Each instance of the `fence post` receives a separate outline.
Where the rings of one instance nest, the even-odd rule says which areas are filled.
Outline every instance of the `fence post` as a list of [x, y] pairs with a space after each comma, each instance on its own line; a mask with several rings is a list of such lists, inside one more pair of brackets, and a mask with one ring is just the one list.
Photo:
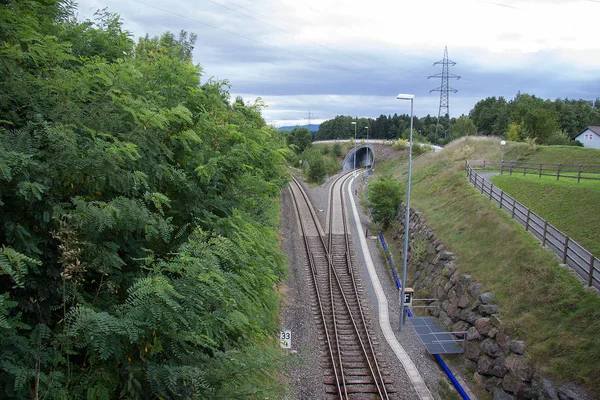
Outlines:
[[515, 211], [516, 203], [516, 201], [513, 197], [513, 202], [511, 216], [514, 220]]
[[493, 189], [494, 185], [490, 182], [490, 192], [489, 197], [490, 201], [492, 200], [493, 196]]
[[483, 160], [483, 169], [485, 172], [486, 168], [486, 160]]
[[582, 166], [580, 163], [578, 170], [578, 178], [577, 182], [579, 183], [581, 178], [581, 172]]
[[504, 193], [501, 189], [500, 194], [500, 198], [499, 205], [502, 210], [503, 207], [503, 193]]
[[589, 273], [588, 286], [592, 286], [593, 281], [594, 263], [594, 259], [595, 259], [594, 255], [590, 253], [590, 268]]
[[530, 213], [531, 211], [528, 207], [527, 212], [527, 216], [526, 221], [525, 230], [528, 231], [530, 218]]
[[513, 162], [515, 162], [511, 160], [510, 163], [510, 175], [512, 175], [513, 169]]
[[500, 172], [501, 176], [503, 174], [504, 160], [501, 160], [500, 168], [501, 170]]
[[565, 235], [565, 240], [563, 252], [563, 264], [566, 264], [567, 256], [567, 251], [568, 247], [569, 237]]
[[561, 167], [562, 164], [560, 164], [558, 165], [557, 174], [557, 180], [559, 180]]
[[524, 163], [524, 168], [523, 166], [524, 170], [523, 175], [525, 176], [526, 175], [527, 163]]
[[539, 173], [539, 178], [541, 178], [542, 174], [542, 168], [543, 164], [541, 163], [540, 162]]
[[544, 227], [543, 238], [542, 245], [544, 248], [546, 241], [547, 226], [548, 224], [546, 220], [544, 220], [544, 221]]

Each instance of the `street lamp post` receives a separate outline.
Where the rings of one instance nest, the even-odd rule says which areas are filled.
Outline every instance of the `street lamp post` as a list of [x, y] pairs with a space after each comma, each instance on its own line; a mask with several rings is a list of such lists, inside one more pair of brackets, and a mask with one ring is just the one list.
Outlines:
[[355, 129], [354, 138], [354, 171], [353, 173], [355, 177], [356, 171], [356, 138], [357, 126], [357, 122], [352, 121], [351, 124], [354, 125]]
[[504, 146], [506, 145], [506, 141], [504, 140], [503, 140], [500, 142], [502, 151], [501, 164], [501, 170], [503, 169], [504, 157]]
[[370, 166], [370, 155], [368, 145], [368, 138], [369, 126], [366, 126], [365, 128], [367, 131], [367, 141], [366, 139], [367, 147], [367, 166]]
[[410, 100], [411, 104], [411, 123], [410, 127], [409, 144], [408, 173], [407, 196], [406, 202], [405, 221], [404, 247], [403, 254], [403, 261], [402, 282], [400, 298], [400, 325], [399, 329], [402, 333], [404, 324], [404, 314], [405, 312], [404, 307], [406, 280], [407, 261], [408, 251], [409, 228], [410, 218], [410, 201], [411, 179], [412, 156], [413, 136], [413, 105], [414, 95], [410, 94], [398, 94], [396, 99], [403, 100]]

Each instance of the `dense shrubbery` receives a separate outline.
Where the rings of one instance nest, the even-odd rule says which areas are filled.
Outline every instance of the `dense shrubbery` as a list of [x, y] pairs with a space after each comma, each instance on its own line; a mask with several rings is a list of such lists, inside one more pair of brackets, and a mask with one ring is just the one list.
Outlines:
[[76, 21], [68, 5], [52, 2], [16, 1], [0, 8], [0, 244], [0, 398], [206, 398], [265, 397], [277, 390], [271, 373], [277, 369], [274, 351], [263, 343], [276, 328], [277, 297], [273, 285], [283, 273], [283, 261], [277, 252], [276, 215], [278, 194], [283, 182], [284, 150], [273, 129], [266, 126], [257, 105], [246, 105], [240, 97], [231, 105], [223, 82], [200, 83], [201, 68], [191, 62], [194, 36], [166, 34], [159, 38], [142, 38], [135, 45], [116, 16], [104, 12], [97, 23]]
[[367, 189], [368, 197], [372, 207], [372, 211], [375, 222], [380, 225], [380, 228], [385, 229], [390, 225], [397, 215], [401, 203], [404, 190], [403, 186], [398, 180], [391, 176], [387, 177], [384, 176], [369, 183]]

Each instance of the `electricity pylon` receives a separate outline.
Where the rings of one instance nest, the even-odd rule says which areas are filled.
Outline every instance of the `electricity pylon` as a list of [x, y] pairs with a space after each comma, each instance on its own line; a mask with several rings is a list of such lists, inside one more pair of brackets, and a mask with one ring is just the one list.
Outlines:
[[459, 79], [462, 77], [449, 73], [449, 66], [453, 66], [457, 63], [448, 59], [448, 53], [446, 45], [443, 59], [434, 63], [433, 66], [442, 64], [442, 72], [428, 77], [428, 78], [441, 78], [441, 85], [437, 88], [430, 90], [430, 93], [436, 91], [440, 91], [440, 100], [438, 116], [438, 121], [436, 125], [436, 138], [437, 135], [439, 123], [441, 116], [448, 116], [448, 125], [444, 133], [445, 138], [450, 124], [449, 120], [450, 116], [449, 109], [449, 92], [456, 93], [458, 90], [449, 87], [449, 79]]

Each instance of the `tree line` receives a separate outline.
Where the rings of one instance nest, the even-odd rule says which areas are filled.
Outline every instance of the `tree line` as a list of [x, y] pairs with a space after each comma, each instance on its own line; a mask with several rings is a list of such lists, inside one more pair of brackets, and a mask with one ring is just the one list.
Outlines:
[[[600, 125], [600, 98], [594, 101], [565, 99], [545, 100], [533, 95], [518, 93], [514, 99], [508, 101], [502, 97], [489, 97], [478, 102], [468, 114], [455, 118], [426, 116], [421, 118], [414, 116], [413, 136], [418, 140], [442, 145], [460, 137], [479, 134], [497, 136], [516, 141], [533, 140], [541, 144], [575, 144], [573, 139], [589, 125]], [[381, 115], [377, 118], [357, 118], [341, 115], [322, 123], [313, 139], [318, 140], [349, 139], [355, 136], [355, 127], [351, 123], [356, 121], [356, 139], [366, 139], [367, 135], [374, 139], [409, 139], [410, 114], [395, 115]]]
[[102, 10], [93, 21], [78, 21], [71, 1], [9, 1], [0, 8], [0, 268], [0, 397], [4, 399], [279, 398], [282, 388], [278, 381], [281, 361], [271, 338], [276, 337], [278, 302], [275, 286], [284, 273], [285, 261], [278, 251], [278, 201], [280, 189], [285, 183], [285, 159], [288, 149], [274, 129], [266, 125], [260, 113], [261, 104], [247, 104], [240, 97], [231, 103], [226, 81], [201, 81], [202, 68], [191, 59], [195, 36], [184, 32], [132, 40], [118, 16]]

